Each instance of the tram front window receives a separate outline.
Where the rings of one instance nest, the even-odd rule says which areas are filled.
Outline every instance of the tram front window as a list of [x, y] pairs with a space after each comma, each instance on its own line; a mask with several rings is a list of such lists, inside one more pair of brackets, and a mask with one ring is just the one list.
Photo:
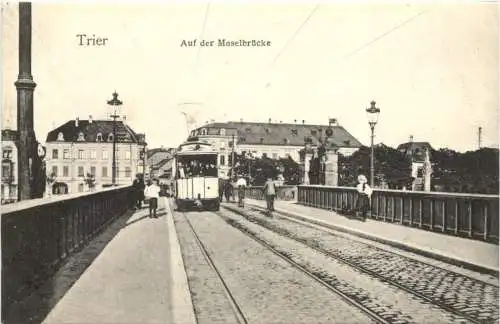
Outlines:
[[208, 156], [206, 157], [186, 158], [180, 159], [178, 163], [178, 171], [177, 178], [203, 177], [217, 177], [217, 173], [216, 156]]

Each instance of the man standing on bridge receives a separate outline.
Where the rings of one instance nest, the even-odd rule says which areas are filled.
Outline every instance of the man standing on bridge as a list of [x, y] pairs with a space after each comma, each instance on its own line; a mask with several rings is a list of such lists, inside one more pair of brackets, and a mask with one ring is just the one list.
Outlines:
[[267, 207], [267, 211], [270, 212], [274, 211], [274, 201], [276, 193], [275, 184], [272, 178], [268, 176], [268, 179], [264, 186], [264, 194], [266, 199]]
[[152, 218], [152, 217], [157, 218], [157, 213], [156, 215], [158, 204], [159, 194], [161, 189], [160, 188], [157, 184], [158, 180], [157, 179], [153, 179], [152, 184], [146, 187], [146, 188], [144, 193], [147, 198], [149, 198], [149, 217]]

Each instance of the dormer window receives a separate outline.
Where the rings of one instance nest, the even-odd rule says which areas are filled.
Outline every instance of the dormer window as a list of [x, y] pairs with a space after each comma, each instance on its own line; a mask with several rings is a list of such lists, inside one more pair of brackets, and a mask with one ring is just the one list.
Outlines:
[[249, 127], [244, 130], [248, 133], [252, 132], [251, 131], [251, 128]]
[[64, 141], [64, 136], [62, 132], [59, 132], [58, 135], [57, 140], [60, 141]]
[[284, 140], [284, 144], [288, 144], [289, 142], [288, 138], [285, 138]]
[[240, 137], [239, 141], [241, 142], [245, 142], [246, 140], [246, 138], [244, 137]]
[[221, 136], [225, 136], [226, 132], [224, 128], [220, 129], [220, 132], [219, 132]]
[[317, 131], [315, 130], [311, 130], [311, 134], [312, 136], [316, 136], [317, 135]]
[[298, 135], [298, 133], [297, 129], [292, 129], [291, 131], [292, 135]]
[[81, 132], [78, 134], [78, 138], [77, 141], [83, 141], [85, 140], [85, 136], [84, 136], [83, 132]]
[[268, 128], [265, 129], [265, 130], [268, 135], [270, 133], [270, 129]]
[[201, 135], [206, 135], [207, 133], [207, 129], [203, 128], [201, 131]]
[[112, 133], [111, 132], [108, 136], [108, 140], [109, 142], [113, 141], [114, 137]]
[[263, 144], [264, 140], [263, 138], [260, 138], [260, 144]]
[[98, 133], [96, 137], [96, 141], [98, 142], [102, 142], [103, 141], [103, 137], [102, 133]]
[[195, 130], [191, 131], [191, 136], [195, 136], [195, 131], [193, 131]]

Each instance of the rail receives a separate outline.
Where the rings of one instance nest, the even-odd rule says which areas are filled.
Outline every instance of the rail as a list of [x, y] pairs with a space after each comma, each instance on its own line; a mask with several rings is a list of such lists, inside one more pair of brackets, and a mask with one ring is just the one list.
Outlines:
[[54, 274], [67, 257], [84, 246], [117, 217], [123, 215], [131, 204], [130, 194], [131, 186], [109, 188], [92, 192], [50, 197], [24, 201], [18, 203], [2, 206], [1, 230], [2, 250], [2, 319], [5, 319], [6, 309], [13, 303], [22, 299], [32, 293], [40, 282]]
[[[498, 244], [499, 236], [499, 195], [493, 195], [411, 191], [374, 189], [371, 198], [371, 218], [418, 228], [493, 242]], [[355, 188], [311, 185], [307, 186], [301, 185], [298, 188], [297, 203], [312, 207], [332, 210], [341, 214], [354, 214], [358, 193]]]

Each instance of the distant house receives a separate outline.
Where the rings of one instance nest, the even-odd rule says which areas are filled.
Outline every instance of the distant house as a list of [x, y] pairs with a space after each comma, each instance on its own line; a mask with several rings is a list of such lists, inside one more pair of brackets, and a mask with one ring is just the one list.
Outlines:
[[116, 131], [114, 135], [114, 122], [110, 120], [93, 120], [90, 115], [89, 120], [71, 120], [49, 132], [46, 139], [47, 153], [46, 157], [47, 173], [55, 175], [55, 185], [58, 193], [69, 193], [80, 192], [88, 190], [85, 181], [87, 174], [92, 174], [96, 181], [96, 187], [101, 187], [112, 183], [113, 140], [116, 144], [115, 158], [116, 162], [116, 185], [128, 185], [132, 183], [136, 174], [142, 172], [144, 159], [141, 154], [146, 145], [144, 134], [138, 134], [129, 126], [122, 121], [116, 121]]
[[[164, 176], [165, 170], [169, 168], [167, 162], [173, 159], [174, 152], [176, 151], [172, 148], [166, 148], [160, 147], [162, 148], [155, 148], [147, 150], [147, 164], [149, 172], [149, 176], [153, 178], [156, 177]], [[170, 168], [171, 171], [171, 165]]]
[[414, 179], [412, 186], [412, 190], [430, 190], [432, 167], [429, 161], [426, 162], [427, 153], [430, 159], [430, 155], [433, 150], [432, 146], [427, 142], [415, 142], [411, 141], [406, 143], [400, 144], [397, 148], [397, 150], [405, 154], [412, 162], [412, 176]]
[[405, 154], [413, 160], [411, 161], [419, 162], [423, 162], [425, 159], [425, 153], [427, 149], [430, 153], [431, 151], [432, 153], [433, 149], [429, 142], [414, 142], [410, 141], [399, 145], [397, 148], [397, 150]]
[[19, 135], [17, 131], [8, 129], [2, 130], [2, 173], [1, 202], [3, 204], [17, 201], [18, 197], [18, 152], [16, 144]]
[[344, 155], [351, 155], [363, 145], [340, 125], [323, 125], [299, 124], [263, 122], [216, 122], [207, 124], [191, 131], [190, 138], [196, 137], [200, 140], [214, 145], [219, 154], [218, 166], [221, 177], [227, 175], [231, 167], [232, 152], [239, 153], [245, 152], [257, 157], [267, 157], [275, 159], [290, 157], [296, 162], [300, 161], [299, 151], [303, 150], [305, 143], [305, 138], [310, 138], [313, 146], [318, 145], [321, 138], [325, 138], [326, 130], [331, 129], [330, 143], [338, 147], [338, 152]]

